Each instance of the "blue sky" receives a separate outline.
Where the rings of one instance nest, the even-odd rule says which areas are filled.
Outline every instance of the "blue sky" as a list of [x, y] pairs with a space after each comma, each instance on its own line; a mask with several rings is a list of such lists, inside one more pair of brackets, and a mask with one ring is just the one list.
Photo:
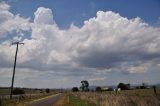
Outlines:
[[[139, 17], [144, 21], [151, 24], [152, 25], [157, 24], [155, 23], [159, 20], [160, 12], [160, 1], [158, 0], [117, 0], [91, 0], [44, 0], [18, 0], [15, 2], [9, 2], [10, 5], [11, 3], [11, 11], [16, 14], [20, 14], [25, 17], [31, 17], [33, 20], [34, 14], [33, 15], [34, 11], [36, 11], [37, 8], [42, 6], [48, 8], [52, 9], [54, 14], [54, 20], [55, 18], [57, 24], [62, 28], [66, 28], [68, 27], [73, 23], [78, 26], [82, 26], [84, 21], [90, 18], [95, 16], [96, 12], [100, 10], [105, 11], [111, 11], [119, 13], [121, 15], [130, 19], [132, 18]], [[65, 20], [64, 18], [65, 16]]]
[[0, 86], [10, 86], [15, 50], [15, 46], [11, 46], [9, 42], [18, 41], [24, 42], [25, 44], [19, 48], [15, 82], [15, 86], [25, 87], [54, 88], [66, 88], [76, 86], [80, 86], [80, 80], [88, 80], [91, 85], [115, 85], [121, 82], [135, 84], [140, 84], [143, 82], [150, 84], [155, 84], [160, 83], [160, 53], [160, 0], [8, 0], [0, 2], [0, 81]]

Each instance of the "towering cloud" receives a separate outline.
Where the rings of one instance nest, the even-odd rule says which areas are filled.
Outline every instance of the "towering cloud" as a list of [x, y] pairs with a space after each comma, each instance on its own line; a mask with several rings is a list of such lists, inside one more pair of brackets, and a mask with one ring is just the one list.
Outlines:
[[[67, 75], [72, 76], [77, 75], [86, 76], [98, 72], [101, 74], [109, 72], [116, 71], [124, 73], [145, 73], [148, 69], [152, 70], [153, 67], [159, 67], [160, 59], [160, 28], [151, 26], [144, 22], [140, 18], [128, 19], [123, 17], [119, 14], [111, 11], [98, 11], [96, 17], [91, 18], [85, 21], [83, 26], [79, 28], [78, 26], [71, 25], [69, 29], [62, 30], [56, 25], [51, 9], [42, 7], [39, 7], [34, 14], [35, 15], [34, 22], [29, 22], [29, 19], [26, 19], [17, 15], [12, 14], [9, 10], [9, 6], [6, 4], [0, 4], [0, 17], [0, 36], [2, 36], [15, 30], [17, 34], [19, 30], [31, 31], [30, 37], [24, 36], [22, 41], [26, 44], [20, 48], [22, 52], [19, 52], [18, 66], [22, 69], [42, 71], [49, 72], [55, 72], [59, 71], [57, 75]], [[0, 67], [7, 68], [12, 66], [10, 62], [12, 57], [14, 54], [14, 47], [7, 47], [10, 49], [6, 49], [6, 46], [2, 45], [9, 41], [6, 37], [6, 40], [1, 41], [0, 50]], [[7, 37], [10, 39], [12, 37]]]
[[35, 13], [34, 12], [35, 17], [34, 22], [36, 24], [53, 24], [54, 23], [53, 19], [53, 15], [51, 9], [42, 7], [39, 7]]

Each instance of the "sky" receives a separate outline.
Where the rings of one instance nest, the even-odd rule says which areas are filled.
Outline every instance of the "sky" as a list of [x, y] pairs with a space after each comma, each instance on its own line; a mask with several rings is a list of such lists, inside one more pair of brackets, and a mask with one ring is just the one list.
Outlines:
[[89, 0], [0, 0], [0, 86], [10, 86], [12, 76], [14, 59], [16, 47], [15, 45], [11, 45], [12, 42], [22, 42], [26, 44], [18, 46], [19, 47], [16, 71], [14, 86], [22, 87], [41, 88], [70, 88], [74, 86], [80, 86], [81, 80], [87, 80], [92, 85], [103, 86], [112, 85], [116, 85], [121, 82], [130, 83], [131, 85], [144, 83], [151, 84], [156, 84], [160, 83], [160, 11], [160, 0]]

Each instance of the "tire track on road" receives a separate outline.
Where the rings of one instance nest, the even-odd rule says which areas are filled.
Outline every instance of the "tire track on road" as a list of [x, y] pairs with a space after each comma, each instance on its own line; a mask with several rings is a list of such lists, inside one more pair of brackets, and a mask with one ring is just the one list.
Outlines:
[[51, 97], [44, 99], [38, 101], [28, 105], [26, 106], [53, 106], [59, 99], [63, 97], [63, 94], [58, 94], [60, 95], [55, 95]]

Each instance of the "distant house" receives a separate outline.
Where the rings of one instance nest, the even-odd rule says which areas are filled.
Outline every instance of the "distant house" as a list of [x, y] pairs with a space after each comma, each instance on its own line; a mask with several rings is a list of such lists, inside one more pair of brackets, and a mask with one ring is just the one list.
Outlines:
[[121, 91], [121, 88], [114, 88], [114, 91]]
[[101, 87], [102, 91], [108, 91], [109, 88], [107, 87], [102, 87], [102, 89]]

